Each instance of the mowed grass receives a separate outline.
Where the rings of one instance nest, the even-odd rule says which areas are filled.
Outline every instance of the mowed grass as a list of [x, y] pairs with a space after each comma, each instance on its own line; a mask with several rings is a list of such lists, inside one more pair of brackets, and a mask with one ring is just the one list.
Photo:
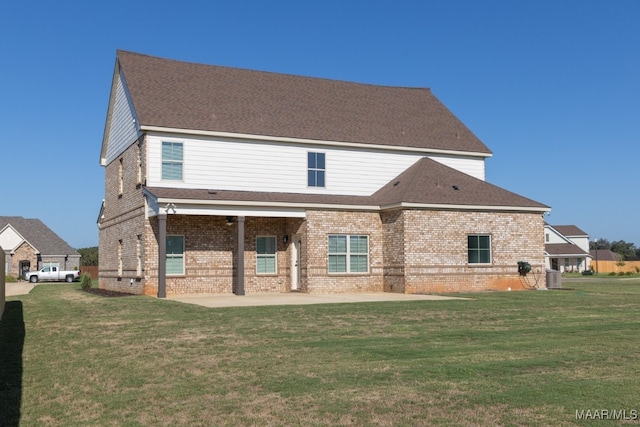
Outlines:
[[640, 279], [595, 279], [563, 284], [572, 290], [479, 293], [463, 295], [471, 300], [362, 303], [213, 309], [141, 296], [107, 298], [84, 293], [77, 284], [38, 285], [29, 295], [8, 298], [8, 310], [0, 326], [0, 378], [0, 424], [27, 426], [212, 426], [235, 425], [269, 426], [384, 425], [542, 426], [601, 425], [603, 420], [576, 420], [576, 411], [625, 410], [628, 418], [640, 409]]

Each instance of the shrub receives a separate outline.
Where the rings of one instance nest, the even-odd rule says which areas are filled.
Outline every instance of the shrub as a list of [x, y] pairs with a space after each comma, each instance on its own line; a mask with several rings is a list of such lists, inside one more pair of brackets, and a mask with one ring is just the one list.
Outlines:
[[619, 276], [624, 276], [625, 274], [626, 273], [621, 271], [616, 274]]
[[611, 272], [607, 274], [610, 276], [614, 276], [617, 274], [615, 272]]
[[82, 289], [88, 289], [92, 287], [92, 278], [90, 274], [88, 273], [84, 273], [83, 275], [82, 273], [80, 280], [80, 284]]
[[595, 273], [591, 270], [586, 270], [582, 272], [582, 275], [586, 276], [587, 275], [592, 275]]
[[10, 275], [6, 275], [5, 278], [5, 283], [11, 283], [16, 282], [16, 278], [14, 276]]

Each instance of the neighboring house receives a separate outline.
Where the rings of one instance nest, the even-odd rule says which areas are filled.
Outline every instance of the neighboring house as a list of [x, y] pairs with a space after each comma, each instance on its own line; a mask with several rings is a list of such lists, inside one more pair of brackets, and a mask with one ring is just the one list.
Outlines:
[[40, 269], [44, 263], [58, 263], [61, 269], [68, 270], [79, 269], [81, 255], [48, 227], [38, 219], [29, 219], [18, 216], [0, 216], [0, 245], [5, 249], [5, 264], [6, 274], [16, 277], [22, 277], [27, 271]]
[[589, 242], [589, 235], [574, 225], [558, 225], [552, 226], [545, 223], [545, 264], [547, 269], [563, 272], [581, 272], [590, 268]]
[[411, 293], [520, 288], [517, 262], [528, 261], [536, 273], [544, 273], [543, 215], [549, 207], [485, 182], [485, 161], [492, 153], [428, 89], [379, 86], [181, 62], [118, 50], [100, 158], [105, 170], [105, 198], [99, 213], [99, 287], [158, 296], [183, 293], [308, 292], [402, 292]]

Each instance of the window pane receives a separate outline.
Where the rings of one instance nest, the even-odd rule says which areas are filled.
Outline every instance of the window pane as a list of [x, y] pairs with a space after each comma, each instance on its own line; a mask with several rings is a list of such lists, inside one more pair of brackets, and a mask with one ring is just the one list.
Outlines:
[[368, 236], [350, 236], [350, 253], [368, 253]]
[[325, 187], [325, 172], [323, 171], [316, 171], [316, 177], [315, 186], [318, 187]]
[[324, 170], [325, 168], [325, 153], [316, 153], [316, 168]]
[[368, 272], [368, 255], [351, 255], [350, 260], [350, 272], [354, 273], [357, 272]]
[[489, 235], [473, 235], [468, 237], [468, 263], [491, 264], [491, 245], [490, 240], [491, 240]]
[[346, 236], [329, 236], [329, 254], [345, 254], [347, 251], [347, 243]]
[[275, 256], [267, 255], [262, 256], [258, 256], [257, 261], [256, 267], [257, 273], [276, 273], [276, 261]]
[[257, 254], [276, 254], [276, 241], [275, 237], [257, 237]]
[[346, 265], [346, 255], [329, 255], [329, 273], [347, 272]]
[[315, 169], [316, 167], [316, 153], [309, 152], [308, 155], [308, 168], [312, 168]]
[[172, 256], [167, 258], [166, 263], [166, 275], [179, 275], [183, 274], [183, 256]]
[[166, 241], [166, 251], [167, 255], [172, 254], [183, 254], [184, 248], [184, 236], [167, 236]]
[[162, 179], [171, 180], [182, 180], [183, 147], [183, 143], [162, 142]]
[[317, 186], [316, 183], [316, 171], [314, 170], [309, 170], [308, 173], [308, 185], [309, 187], [313, 187]]

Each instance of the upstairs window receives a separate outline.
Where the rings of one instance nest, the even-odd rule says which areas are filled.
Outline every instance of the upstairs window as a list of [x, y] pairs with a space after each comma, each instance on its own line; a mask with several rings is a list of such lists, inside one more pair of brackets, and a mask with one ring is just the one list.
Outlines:
[[325, 187], [325, 153], [308, 152], [308, 187]]
[[258, 236], [256, 242], [256, 272], [259, 274], [271, 274], [276, 273], [276, 238], [272, 236]]
[[176, 180], [181, 181], [183, 178], [183, 143], [171, 142], [162, 142], [162, 180]]
[[468, 264], [491, 264], [491, 240], [489, 235], [468, 235]]
[[328, 267], [329, 273], [367, 273], [369, 264], [369, 253], [368, 236], [362, 235], [330, 235], [328, 238]]

